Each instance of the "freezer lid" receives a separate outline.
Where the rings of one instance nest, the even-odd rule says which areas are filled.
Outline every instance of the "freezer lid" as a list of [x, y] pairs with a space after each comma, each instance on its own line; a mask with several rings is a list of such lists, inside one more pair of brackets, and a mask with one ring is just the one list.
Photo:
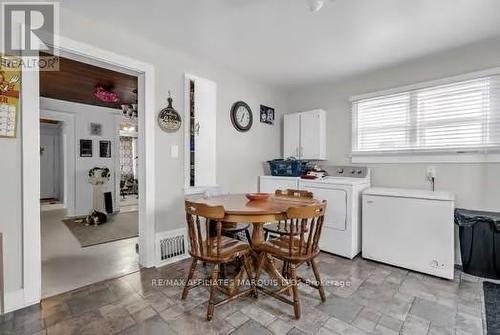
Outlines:
[[455, 198], [454, 193], [442, 191], [434, 191], [418, 189], [389, 188], [379, 187], [372, 187], [374, 188], [369, 188], [363, 191], [363, 195], [385, 196], [392, 197], [399, 197], [410, 198], [425, 199], [447, 201], [454, 201]]

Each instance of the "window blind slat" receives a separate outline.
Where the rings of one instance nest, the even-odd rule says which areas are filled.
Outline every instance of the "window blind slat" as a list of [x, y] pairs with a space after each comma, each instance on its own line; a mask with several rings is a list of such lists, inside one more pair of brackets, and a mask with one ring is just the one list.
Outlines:
[[464, 148], [475, 149], [500, 148], [500, 75], [432, 87], [356, 101], [353, 104], [353, 152], [414, 151], [456, 150]]

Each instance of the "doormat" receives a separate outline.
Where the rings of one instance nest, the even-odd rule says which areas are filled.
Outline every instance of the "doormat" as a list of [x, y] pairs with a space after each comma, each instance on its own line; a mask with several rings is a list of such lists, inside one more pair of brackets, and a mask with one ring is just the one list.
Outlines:
[[99, 244], [136, 237], [138, 236], [138, 211], [133, 212], [121, 213], [109, 216], [107, 222], [98, 226], [88, 225], [80, 218], [68, 219], [62, 220], [79, 242], [82, 247], [86, 247]]

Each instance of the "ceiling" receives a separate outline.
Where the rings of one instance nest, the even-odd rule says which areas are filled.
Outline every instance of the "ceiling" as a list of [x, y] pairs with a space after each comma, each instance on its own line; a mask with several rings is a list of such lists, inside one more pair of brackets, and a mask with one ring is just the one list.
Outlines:
[[[86, 104], [119, 109], [121, 104], [127, 104], [136, 103], [137, 97], [133, 90], [137, 90], [137, 77], [84, 63], [65, 58], [59, 57], [59, 71], [40, 71], [40, 95], [44, 97]], [[94, 96], [95, 91], [97, 86], [103, 86], [118, 94], [120, 101], [117, 103], [109, 103], [101, 101]]]
[[70, 10], [103, 22], [114, 29], [120, 29], [153, 41], [203, 58], [234, 71], [274, 85], [286, 88], [325, 81], [332, 81], [483, 40], [500, 36], [500, 0], [328, 0], [321, 11], [311, 14], [305, 0], [150, 0], [142, 3], [139, 10], [135, 0], [122, 0], [118, 7], [115, 1], [82, 0], [62, 0], [61, 7], [65, 10]]

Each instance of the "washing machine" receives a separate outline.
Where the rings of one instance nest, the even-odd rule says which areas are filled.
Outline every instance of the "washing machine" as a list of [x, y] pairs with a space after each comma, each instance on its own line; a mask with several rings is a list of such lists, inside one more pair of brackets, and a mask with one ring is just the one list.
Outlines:
[[334, 166], [325, 168], [330, 175], [319, 179], [311, 180], [299, 179], [299, 188], [313, 192], [315, 198], [321, 200], [327, 200], [327, 208], [320, 243], [320, 250], [351, 259], [360, 253], [361, 249], [361, 209], [362, 191], [370, 187], [370, 171], [367, 167], [351, 166]]

